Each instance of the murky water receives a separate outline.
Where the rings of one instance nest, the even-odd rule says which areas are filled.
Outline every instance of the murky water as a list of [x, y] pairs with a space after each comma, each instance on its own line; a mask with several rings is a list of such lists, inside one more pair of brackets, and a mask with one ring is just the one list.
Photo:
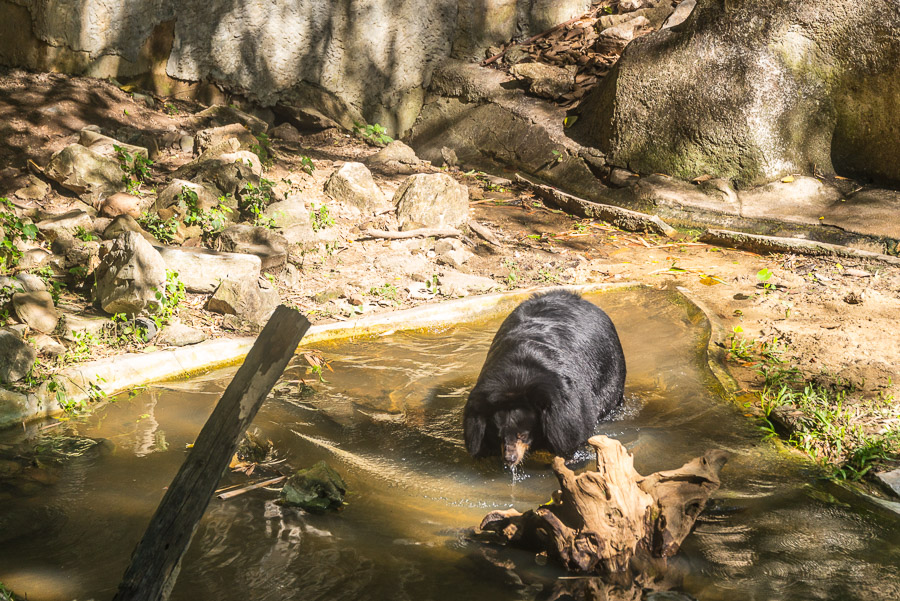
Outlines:
[[[300, 377], [310, 378], [301, 360], [293, 364], [254, 422], [275, 444], [289, 464], [301, 468], [324, 458], [343, 475], [351, 491], [342, 512], [314, 516], [273, 504], [275, 494], [261, 489], [227, 501], [213, 500], [196, 533], [172, 596], [172, 600], [547, 599], [563, 574], [552, 566], [538, 566], [529, 554], [515, 550], [499, 553], [511, 569], [496, 568], [482, 558], [482, 546], [463, 541], [460, 530], [478, 523], [487, 510], [512, 506], [525, 510], [547, 500], [556, 483], [546, 464], [532, 457], [517, 483], [494, 462], [473, 462], [462, 447], [461, 410], [498, 324], [499, 320], [426, 333], [401, 333], [385, 338], [319, 346], [333, 367], [312, 397], [301, 399], [297, 390]], [[636, 468], [643, 473], [673, 468], [714, 446], [732, 453], [722, 475], [722, 485], [670, 567], [672, 587], [702, 600], [900, 599], [900, 520], [861, 499], [815, 479], [800, 461], [777, 452], [734, 405], [721, 400], [705, 364], [706, 321], [665, 292], [644, 290], [613, 293], [591, 297], [610, 314], [618, 328], [628, 362], [627, 403], [620, 416], [596, 429], [622, 441], [634, 454]], [[115, 449], [90, 453], [65, 465], [56, 482], [12, 491], [0, 489], [0, 581], [36, 601], [111, 598], [134, 547], [191, 443], [234, 371], [186, 383], [163, 385], [106, 407], [77, 425], [79, 434], [110, 439]], [[231, 474], [223, 482], [242, 481]], [[7, 441], [22, 434], [6, 432]]]

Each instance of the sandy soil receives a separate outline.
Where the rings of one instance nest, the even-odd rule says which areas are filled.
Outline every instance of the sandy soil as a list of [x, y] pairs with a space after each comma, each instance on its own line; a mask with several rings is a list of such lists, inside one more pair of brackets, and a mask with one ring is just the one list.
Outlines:
[[[785, 346], [783, 356], [802, 371], [806, 378], [853, 391], [857, 399], [900, 398], [900, 348], [893, 328], [900, 310], [900, 269], [872, 262], [815, 258], [792, 255], [764, 256], [696, 243], [691, 231], [676, 240], [620, 231], [603, 223], [576, 219], [538, 201], [528, 192], [498, 178], [456, 171], [452, 174], [471, 188], [471, 218], [492, 230], [503, 244], [493, 247], [472, 234], [463, 241], [475, 255], [459, 271], [492, 278], [500, 289], [564, 283], [635, 282], [656, 287], [681, 286], [706, 306], [726, 334], [738, 327], [737, 341], [776, 341]], [[21, 208], [60, 212], [78, 199], [56, 186], [43, 200], [14, 199], [14, 192], [28, 182], [28, 159], [44, 166], [53, 152], [74, 141], [82, 126], [97, 125], [120, 139], [146, 134], [162, 141], [192, 133], [187, 116], [203, 107], [176, 100], [157, 101], [155, 110], [107, 81], [8, 70], [0, 73], [0, 195], [12, 198]], [[339, 206], [331, 207], [337, 222], [328, 234], [330, 242], [315, 252], [295, 253], [290, 260], [299, 270], [299, 278], [277, 282], [283, 298], [309, 314], [314, 323], [346, 318], [355, 311], [388, 311], [426, 302], [409, 298], [404, 287], [423, 275], [403, 273], [397, 262], [376, 260], [380, 257], [421, 255], [428, 259], [433, 275], [448, 269], [434, 259], [435, 240], [385, 241], [366, 239], [359, 232], [367, 227], [389, 228], [394, 218], [388, 214], [363, 223]], [[300, 193], [309, 205], [332, 204], [321, 190], [326, 179], [340, 162], [359, 159], [379, 150], [342, 131], [326, 129], [294, 143], [272, 140], [276, 158], [266, 177], [279, 183], [281, 193]], [[227, 335], [219, 316], [202, 311], [203, 297], [190, 297], [181, 317], [206, 329], [212, 335]], [[165, 183], [170, 172], [191, 158], [190, 154], [163, 143], [152, 172], [157, 185]], [[742, 389], [754, 390], [762, 381], [753, 361], [729, 361], [729, 368]], [[866, 427], [875, 432], [900, 424], [895, 403], [879, 414], [865, 413]], [[405, 177], [374, 174], [386, 195], [391, 195]], [[316, 168], [312, 176], [302, 172], [301, 156], [311, 157]], [[765, 268], [772, 276], [763, 282], [758, 275]]]

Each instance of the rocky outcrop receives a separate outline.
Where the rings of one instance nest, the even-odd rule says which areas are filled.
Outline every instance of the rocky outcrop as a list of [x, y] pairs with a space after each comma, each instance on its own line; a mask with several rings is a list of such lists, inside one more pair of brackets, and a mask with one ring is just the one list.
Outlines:
[[900, 37], [900, 5], [889, 0], [861, 3], [848, 0], [776, 1], [738, 0], [724, 3], [712, 0], [698, 0], [692, 14], [680, 25], [642, 37], [630, 43], [615, 68], [579, 108], [580, 118], [572, 129], [579, 140], [604, 151], [610, 163], [641, 173], [662, 172], [689, 180], [707, 174], [735, 181], [741, 187], [762, 184], [789, 174], [836, 173], [893, 182], [900, 182], [900, 113], [890, 108], [900, 100]]
[[159, 253], [141, 236], [134, 232], [125, 232], [115, 241], [111, 250], [104, 257], [95, 271], [96, 290], [95, 297], [104, 311], [111, 314], [122, 313], [133, 315], [141, 312], [148, 304], [156, 302], [155, 291], [164, 289], [166, 278], [166, 265]]
[[326, 182], [324, 189], [325, 193], [335, 200], [346, 204], [359, 210], [364, 214], [370, 214], [377, 208], [386, 204], [386, 199], [374, 180], [370, 171], [363, 163], [349, 162], [344, 164], [336, 170]]
[[468, 189], [446, 174], [419, 174], [408, 177], [395, 194], [394, 202], [397, 207], [397, 217], [401, 230], [429, 227], [457, 227], [468, 221]]

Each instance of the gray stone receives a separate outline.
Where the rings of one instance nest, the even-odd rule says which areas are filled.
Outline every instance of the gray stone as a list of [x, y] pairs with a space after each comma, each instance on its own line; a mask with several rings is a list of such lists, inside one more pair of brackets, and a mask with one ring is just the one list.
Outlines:
[[138, 233], [151, 242], [155, 240], [152, 235], [145, 231], [141, 227], [135, 219], [129, 215], [120, 215], [112, 220], [104, 230], [101, 236], [104, 240], [113, 240], [117, 238], [127, 231]]
[[39, 354], [51, 357], [57, 357], [64, 354], [66, 350], [66, 347], [53, 338], [45, 334], [39, 334], [34, 336], [31, 342], [39, 353]]
[[45, 239], [52, 242], [58, 236], [60, 231], [64, 231], [74, 235], [80, 228], [88, 232], [93, 231], [93, 225], [92, 218], [86, 212], [79, 210], [75, 210], [46, 219], [37, 223], [36, 226]]
[[633, 40], [611, 73], [582, 101], [572, 135], [606, 153], [609, 163], [643, 173], [661, 172], [689, 180], [706, 174], [731, 180], [740, 188], [765, 184], [791, 174], [838, 173], [890, 182], [900, 182], [900, 113], [884, 108], [896, 102], [896, 90], [900, 88], [900, 38], [893, 34], [900, 28], [900, 13], [893, 2], [860, 3], [854, 0], [735, 0], [728, 2], [699, 1], [690, 18], [679, 25]]
[[255, 255], [260, 258], [262, 270], [280, 270], [287, 262], [288, 243], [285, 238], [271, 229], [243, 224], [237, 224], [228, 227], [221, 232], [216, 240], [217, 248], [222, 251]]
[[102, 134], [89, 128], [81, 129], [79, 139], [79, 143], [99, 155], [118, 161], [118, 153], [115, 147], [117, 146], [132, 156], [139, 155], [145, 158], [149, 158], [149, 153], [147, 148], [122, 142], [111, 137]]
[[371, 214], [377, 208], [384, 206], [386, 202], [385, 196], [375, 182], [368, 168], [363, 163], [349, 162], [344, 164], [334, 172], [326, 182], [324, 189], [325, 193], [335, 200], [356, 208], [365, 214]]
[[281, 234], [290, 245], [294, 245], [298, 247], [302, 250], [309, 251], [317, 249], [321, 244], [333, 241], [338, 238], [338, 233], [332, 228], [326, 228], [317, 232], [313, 230], [310, 224], [302, 223], [298, 223], [280, 230]]
[[42, 200], [51, 190], [50, 185], [34, 175], [28, 175], [28, 185], [15, 191], [15, 196], [24, 200]]
[[59, 319], [52, 297], [48, 291], [26, 292], [14, 294], [12, 298], [13, 307], [18, 318], [33, 329], [46, 334], [52, 333], [55, 329]]
[[94, 273], [96, 282], [95, 297], [104, 311], [111, 314], [122, 313], [135, 316], [149, 305], [157, 304], [155, 293], [165, 287], [167, 265], [156, 249], [139, 234], [132, 232], [125, 232], [115, 240], [112, 248], [103, 258]]
[[72, 144], [54, 154], [45, 170], [45, 174], [65, 188], [80, 195], [87, 195], [96, 200], [101, 197], [124, 191], [125, 187], [123, 180], [125, 173], [120, 167], [117, 161], [100, 155], [79, 144]]
[[519, 63], [510, 68], [510, 74], [529, 83], [529, 92], [535, 95], [551, 99], [557, 99], [566, 94], [572, 92], [577, 69], [574, 65], [563, 68], [542, 63], [532, 62], [528, 63]]
[[627, 170], [616, 168], [614, 168], [610, 171], [609, 180], [610, 185], [617, 187], [626, 187], [636, 182], [638, 175]]
[[295, 126], [285, 122], [274, 128], [271, 132], [271, 138], [280, 139], [289, 142], [299, 143], [302, 139], [302, 136]]
[[467, 262], [474, 257], [474, 253], [463, 249], [458, 250], [454, 249], [438, 254], [437, 258], [437, 262], [442, 265], [446, 265], [458, 270]]
[[24, 292], [41, 292], [47, 290], [46, 285], [42, 279], [30, 273], [20, 272], [14, 277], [21, 285]]
[[227, 140], [232, 139], [237, 140], [239, 149], [248, 150], [252, 150], [253, 146], [259, 144], [257, 138], [245, 127], [239, 123], [232, 124], [206, 129], [199, 131], [195, 134], [194, 151], [196, 154], [200, 154], [213, 147]]
[[170, 346], [180, 347], [200, 343], [207, 339], [206, 334], [201, 330], [177, 322], [165, 326], [160, 332], [156, 340], [156, 344]]
[[160, 254], [165, 264], [166, 269], [177, 272], [187, 291], [198, 293], [212, 293], [218, 286], [220, 282], [229, 279], [241, 280], [246, 279], [256, 280], [260, 277], [261, 262], [259, 257], [255, 255], [213, 251], [205, 249], [168, 247], [160, 245], [154, 247]]
[[796, 176], [789, 182], [778, 181], [753, 189], [739, 192], [738, 197], [741, 204], [741, 215], [746, 217], [761, 218], [770, 218], [776, 215], [779, 220], [799, 223], [814, 224], [822, 223], [820, 219], [830, 207], [841, 200], [842, 195], [838, 189], [813, 177]]
[[696, 6], [696, 0], [684, 0], [679, 4], [678, 4], [674, 11], [666, 20], [662, 26], [663, 29], [674, 27], [684, 22], [691, 14]]
[[892, 492], [894, 496], [900, 498], [900, 469], [896, 469], [888, 472], [877, 472], [875, 475], [876, 479], [888, 490]]
[[178, 145], [182, 152], [192, 152], [195, 142], [195, 137], [188, 135], [182, 135], [179, 139]]
[[643, 16], [637, 16], [615, 26], [607, 28], [600, 32], [600, 41], [616, 47], [622, 48], [629, 42], [635, 38], [637, 31], [650, 25], [650, 20]]
[[140, 197], [125, 193], [115, 193], [106, 198], [101, 201], [99, 209], [100, 214], [106, 217], [113, 218], [122, 215], [129, 215], [136, 219], [140, 217], [145, 201]]
[[25, 342], [18, 335], [4, 328], [0, 333], [0, 381], [10, 383], [18, 381], [29, 373], [37, 357], [37, 351]]
[[65, 340], [72, 342], [76, 341], [76, 333], [89, 335], [98, 340], [105, 336], [106, 332], [114, 330], [114, 324], [111, 319], [104, 317], [95, 317], [70, 314], [67, 313], [62, 316], [61, 320], [62, 324], [61, 329]]
[[397, 216], [401, 231], [426, 227], [459, 227], [468, 221], [468, 189], [447, 174], [439, 173], [437, 174], [419, 174], [411, 176], [402, 184], [395, 194], [393, 201], [397, 208]]
[[481, 293], [496, 289], [500, 286], [490, 278], [462, 273], [454, 270], [449, 270], [438, 276], [439, 291], [443, 296], [457, 296], [462, 297], [467, 296], [471, 293]]
[[227, 315], [234, 315], [255, 324], [264, 324], [278, 305], [278, 295], [270, 289], [262, 290], [257, 281], [252, 281], [248, 279], [236, 280], [229, 279], [222, 281], [207, 303], [207, 310]]
[[618, 7], [619, 7], [619, 11], [623, 13], [632, 12], [642, 8], [650, 7], [654, 4], [653, 0], [619, 0]]
[[220, 144], [210, 148], [195, 160], [181, 167], [173, 174], [174, 178], [213, 185], [221, 195], [236, 195], [248, 181], [256, 185], [262, 173], [261, 161], [258, 156], [249, 151], [240, 150], [238, 141], [234, 139], [228, 139]]
[[32, 248], [24, 251], [18, 262], [18, 268], [22, 270], [29, 270], [39, 268], [53, 255], [49, 251], [39, 248]]
[[408, 175], [416, 172], [423, 167], [424, 163], [416, 155], [414, 150], [399, 140], [395, 140], [374, 154], [364, 159], [364, 164], [371, 168], [384, 174], [393, 175], [399, 174]]
[[884, 189], [864, 189], [845, 198], [840, 198], [824, 210], [822, 223], [839, 227], [844, 230], [853, 232], [886, 237], [896, 240], [900, 239], [900, 221], [897, 217], [900, 213], [900, 191]]
[[150, 210], [159, 214], [161, 218], [167, 218], [174, 215], [180, 218], [188, 211], [184, 200], [185, 189], [197, 194], [197, 209], [202, 210], [209, 210], [219, 205], [217, 190], [201, 183], [176, 178], [158, 194], [158, 195]]
[[233, 106], [217, 105], [213, 105], [197, 113], [190, 118], [196, 127], [205, 128], [224, 126], [234, 124], [241, 124], [248, 130], [254, 134], [261, 134], [266, 132], [268, 128], [268, 123], [257, 117], [241, 110]]
[[640, 206], [659, 206], [681, 208], [687, 207], [731, 215], [739, 215], [742, 207], [735, 194], [724, 192], [714, 187], [701, 187], [673, 178], [654, 174], [637, 179], [631, 188], [634, 193], [634, 200]]
[[276, 228], [287, 228], [299, 224], [310, 225], [310, 210], [303, 199], [298, 196], [292, 196], [283, 201], [273, 203], [266, 207], [264, 211], [264, 215], [271, 219]]

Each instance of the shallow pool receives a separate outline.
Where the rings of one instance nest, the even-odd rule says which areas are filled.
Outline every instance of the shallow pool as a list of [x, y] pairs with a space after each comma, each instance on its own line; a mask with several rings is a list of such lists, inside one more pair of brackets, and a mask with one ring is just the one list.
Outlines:
[[[460, 535], [491, 509], [513, 506], [523, 510], [548, 500], [556, 481], [540, 457], [527, 461], [522, 480], [514, 483], [495, 461], [472, 462], [462, 446], [461, 414], [467, 391], [474, 383], [499, 319], [436, 331], [398, 333], [388, 337], [316, 345], [333, 368], [320, 383], [297, 358], [253, 422], [275, 444], [286, 464], [304, 468], [324, 458], [343, 475], [351, 491], [342, 512], [315, 516], [274, 504], [275, 493], [261, 489], [227, 501], [213, 500], [194, 536], [171, 600], [401, 599], [546, 599], [572, 587], [557, 568], [537, 565], [528, 552], [486, 550]], [[609, 312], [620, 333], [628, 364], [626, 404], [615, 420], [599, 424], [597, 431], [618, 438], [635, 456], [635, 467], [642, 473], [673, 468], [715, 446], [731, 453], [719, 489], [657, 588], [671, 588], [702, 600], [900, 599], [900, 519], [817, 478], [806, 463], [776, 450], [734, 404], [723, 400], [705, 362], [708, 322], [673, 291], [627, 290], [588, 297]], [[43, 484], [24, 487], [0, 483], [0, 582], [36, 601], [112, 598], [134, 547], [184, 456], [235, 370], [187, 382], [161, 385], [103, 408], [72, 426], [80, 435], [106, 438], [113, 444], [70, 461]], [[300, 398], [301, 377], [317, 390], [311, 397]], [[0, 442], [14, 443], [22, 431], [0, 432]], [[641, 598], [638, 591], [617, 591], [621, 599]], [[229, 473], [222, 483], [244, 481]]]

